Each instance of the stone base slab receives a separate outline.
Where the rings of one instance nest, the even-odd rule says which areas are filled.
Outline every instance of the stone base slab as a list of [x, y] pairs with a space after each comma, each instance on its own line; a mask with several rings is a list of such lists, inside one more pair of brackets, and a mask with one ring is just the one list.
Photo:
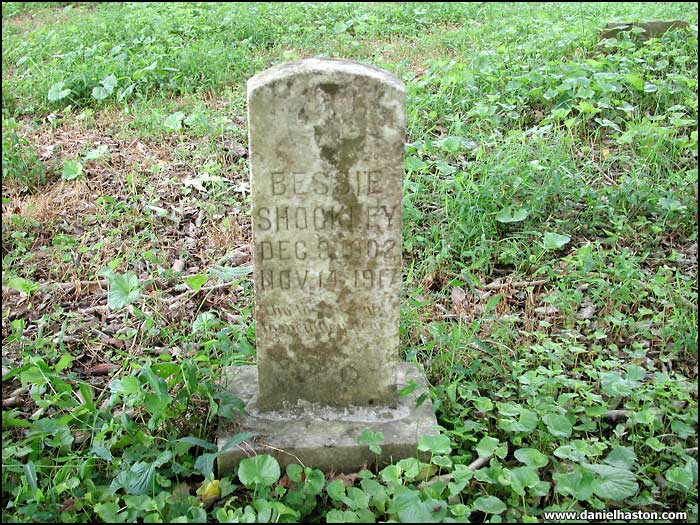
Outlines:
[[[233, 422], [221, 422], [217, 436], [219, 477], [233, 473], [241, 459], [259, 454], [273, 455], [283, 467], [290, 463], [296, 463], [330, 472], [352, 472], [377, 463], [384, 465], [409, 457], [426, 459], [426, 455], [417, 450], [418, 441], [424, 435], [435, 435], [439, 433], [429, 396], [420, 406], [416, 406], [417, 398], [427, 392], [427, 384], [422, 374], [414, 364], [403, 362], [396, 364], [399, 391], [413, 382], [418, 386], [409, 394], [400, 398], [396, 408], [378, 407], [354, 407], [339, 409], [303, 403], [284, 411], [263, 413], [255, 408], [259, 390], [257, 366], [228, 367], [224, 373], [224, 385], [246, 405], [247, 414], [238, 416]], [[380, 444], [382, 451], [378, 458], [372, 453], [367, 444], [359, 444], [357, 440], [365, 429], [375, 432], [382, 432], [384, 439]], [[257, 436], [223, 451], [231, 438], [240, 432], [253, 432]]]

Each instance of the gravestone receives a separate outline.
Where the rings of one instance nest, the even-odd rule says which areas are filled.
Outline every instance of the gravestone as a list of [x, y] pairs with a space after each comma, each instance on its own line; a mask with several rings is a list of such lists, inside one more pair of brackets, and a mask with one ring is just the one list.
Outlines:
[[[405, 86], [386, 71], [347, 60], [308, 59], [271, 68], [247, 81], [253, 229], [257, 366], [233, 367], [227, 371], [226, 385], [247, 406], [247, 414], [219, 431], [219, 473], [231, 471], [240, 459], [252, 454], [271, 453], [284, 465], [292, 461], [332, 471], [359, 468], [375, 459], [381, 463], [416, 455], [417, 440], [424, 434], [435, 434], [436, 422], [429, 402], [416, 407], [416, 398], [427, 389], [423, 378], [415, 366], [399, 361], [399, 322], [401, 287], [402, 207], [404, 164]], [[364, 430], [383, 433], [382, 456], [376, 459], [357, 439]], [[239, 432], [255, 432], [256, 438], [226, 450], [227, 439]], [[419, 387], [406, 396], [397, 395], [407, 384]]]

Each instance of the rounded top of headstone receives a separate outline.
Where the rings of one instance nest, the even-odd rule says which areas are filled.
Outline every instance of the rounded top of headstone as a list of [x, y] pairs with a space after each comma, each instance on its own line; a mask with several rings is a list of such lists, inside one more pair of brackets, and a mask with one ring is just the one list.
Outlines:
[[400, 91], [405, 93], [405, 86], [402, 81], [387, 71], [373, 65], [369, 65], [346, 59], [324, 58], [310, 58], [276, 65], [250, 78], [247, 83], [248, 92], [251, 92], [263, 86], [294, 76], [312, 74], [326, 74], [331, 75], [335, 74], [361, 76], [385, 83]]

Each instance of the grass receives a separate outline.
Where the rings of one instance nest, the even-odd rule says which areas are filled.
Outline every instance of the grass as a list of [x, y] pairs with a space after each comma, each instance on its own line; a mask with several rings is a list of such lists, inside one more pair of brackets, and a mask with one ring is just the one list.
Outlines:
[[[550, 510], [682, 511], [697, 519], [697, 5], [688, 3], [548, 4], [439, 3], [429, 4], [182, 4], [22, 3], [3, 3], [3, 490], [3, 521], [441, 521], [543, 521]], [[401, 326], [402, 354], [425, 368], [443, 435], [420, 445], [434, 454], [428, 464], [409, 459], [385, 468], [325, 476], [315, 469], [280, 468], [268, 459], [246, 463], [236, 475], [216, 480], [212, 441], [219, 418], [235, 417], [237, 402], [216, 386], [223, 366], [254, 361], [245, 81], [272, 64], [310, 56], [348, 57], [388, 69], [407, 83], [409, 111], [404, 206], [404, 291]], [[687, 19], [692, 26], [643, 43], [630, 35], [601, 43], [596, 34], [608, 21]]]

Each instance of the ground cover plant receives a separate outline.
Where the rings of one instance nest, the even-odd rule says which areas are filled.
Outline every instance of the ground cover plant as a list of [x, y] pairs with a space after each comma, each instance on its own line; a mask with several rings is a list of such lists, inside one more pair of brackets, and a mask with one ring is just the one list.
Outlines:
[[[682, 511], [697, 520], [697, 5], [692, 3], [543, 4], [453, 3], [146, 4], [2, 3], [2, 256], [3, 522], [142, 522], [543, 521], [551, 510]], [[405, 80], [408, 91], [401, 338], [403, 356], [425, 369], [443, 434], [420, 442], [431, 460], [407, 459], [386, 467], [326, 475], [308, 466], [281, 468], [269, 455], [243, 461], [234, 476], [216, 477], [214, 436], [219, 419], [235, 418], [240, 403], [217, 386], [223, 366], [255, 362], [245, 101], [245, 79], [275, 63], [312, 56], [346, 57], [383, 67]], [[685, 19], [691, 26], [642, 42], [633, 31], [600, 42], [598, 32], [609, 21]], [[362, 439], [375, 454], [384, 437], [366, 434]]]

